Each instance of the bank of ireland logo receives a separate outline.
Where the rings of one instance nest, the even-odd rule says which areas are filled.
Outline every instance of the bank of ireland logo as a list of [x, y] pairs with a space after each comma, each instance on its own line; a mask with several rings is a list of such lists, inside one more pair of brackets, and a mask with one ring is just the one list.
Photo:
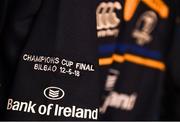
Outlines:
[[137, 44], [142, 46], [152, 41], [152, 38], [151, 34], [157, 24], [158, 19], [156, 13], [152, 11], [147, 11], [141, 15], [136, 24], [136, 26], [135, 30], [134, 30], [132, 35], [136, 40], [136, 42]]
[[121, 4], [118, 2], [104, 2], [100, 3], [96, 10], [96, 14], [97, 28], [97, 36], [100, 37], [117, 36], [118, 36], [119, 32], [118, 26], [120, 23], [120, 19], [118, 18], [116, 13], [115, 10], [121, 10], [122, 8]]
[[47, 87], [44, 91], [44, 95], [47, 99], [54, 100], [59, 100], [63, 98], [65, 94], [65, 93], [61, 88], [55, 87], [51, 86], [53, 87]]

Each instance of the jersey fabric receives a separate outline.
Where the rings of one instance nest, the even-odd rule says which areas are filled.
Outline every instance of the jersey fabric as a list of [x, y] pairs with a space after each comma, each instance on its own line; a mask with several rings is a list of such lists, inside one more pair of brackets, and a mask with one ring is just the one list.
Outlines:
[[[1, 42], [0, 49], [0, 56], [1, 54], [0, 63], [0, 109], [2, 106], [3, 100], [4, 94], [3, 94], [5, 82], [5, 77], [6, 71], [4, 65], [5, 67], [5, 61], [6, 63], [4, 55], [5, 53], [4, 54], [4, 49], [3, 44], [4, 44], [2, 40], [3, 31], [2, 33], [2, 31], [4, 28], [6, 20], [8, 7], [10, 4], [10, 0], [3, 0], [1, 1], [0, 2], [0, 44]], [[0, 111], [2, 110], [1, 108]]]
[[6, 99], [3, 108], [3, 116], [1, 116], [1, 120], [97, 120], [98, 118], [99, 97], [98, 66], [96, 36], [95, 25], [96, 25], [95, 12], [95, 3], [91, 0], [86, 1], [82, 0], [53, 0], [55, 1], [47, 0], [36, 0], [38, 1], [30, 0], [16, 0], [15, 4], [11, 7], [11, 11], [6, 22], [2, 40], [4, 42], [6, 61], [6, 67], [8, 70], [7, 85], [5, 93], [6, 93]]
[[179, 36], [180, 32], [179, 27], [179, 12], [180, 4], [179, 0], [172, 1], [168, 0], [80, 0], [0, 0], [0, 40], [1, 44], [0, 75], [0, 120], [118, 120], [179, 120], [179, 103], [180, 99], [179, 82], [179, 55]]
[[169, 52], [168, 55], [169, 59], [168, 57], [167, 64], [168, 70], [166, 78], [165, 86], [164, 91], [165, 89], [165, 93], [163, 97], [163, 101], [162, 108], [163, 108], [161, 114], [162, 112], [162, 119], [165, 120], [179, 120], [180, 113], [179, 108], [180, 105], [179, 104], [180, 97], [179, 86], [179, 80], [180, 82], [179, 75], [179, 67], [180, 69], [179, 63], [180, 59], [179, 58], [179, 47], [180, 35], [179, 37], [180, 31], [180, 2], [177, 0], [173, 2], [175, 3], [175, 5], [174, 7], [176, 11], [175, 25], [173, 34], [171, 47]]
[[[102, 74], [104, 86], [104, 94], [102, 97], [102, 104], [100, 108], [101, 116], [101, 120], [160, 120], [160, 114], [163, 96], [165, 94], [164, 90], [166, 75], [166, 62], [171, 48], [175, 17], [174, 2], [170, 1], [164, 1], [168, 7], [169, 11], [169, 16], [166, 18], [162, 18], [157, 11], [148, 6], [141, 1], [138, 6], [131, 20], [127, 22], [123, 20], [122, 15], [118, 15], [114, 4], [114, 14], [121, 20], [118, 37], [114, 38], [117, 40], [105, 38], [109, 41], [108, 42], [99, 40], [100, 42], [99, 51], [100, 57], [99, 62], [102, 67], [102, 69], [107, 71], [105, 75]], [[120, 4], [124, 7], [125, 1], [121, 0], [117, 1], [108, 1], [114, 3], [116, 2]], [[125, 8], [122, 8], [121, 13], [125, 14]], [[111, 14], [109, 11], [105, 14]], [[107, 73], [109, 69], [109, 74]]]

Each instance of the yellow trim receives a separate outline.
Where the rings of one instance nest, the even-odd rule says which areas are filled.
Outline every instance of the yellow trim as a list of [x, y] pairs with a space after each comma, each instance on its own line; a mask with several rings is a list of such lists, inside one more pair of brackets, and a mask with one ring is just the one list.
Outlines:
[[129, 0], [125, 0], [124, 13], [124, 20], [126, 21], [130, 21], [134, 14], [140, 2], [141, 1], [146, 5], [158, 13], [160, 17], [164, 19], [168, 18], [169, 14], [169, 8], [163, 0]]
[[166, 70], [165, 69], [165, 64], [163, 62], [150, 59], [146, 58], [141, 58], [143, 57], [135, 56], [130, 54], [126, 54], [124, 55], [125, 59], [126, 60], [130, 62], [135, 63], [141, 65], [142, 65], [153, 68], [158, 69], [162, 71]]
[[140, 65], [146, 66], [149, 67], [163, 71], [165, 70], [165, 64], [163, 62], [147, 58], [142, 58], [144, 57], [137, 56], [130, 54], [118, 55], [120, 54], [114, 54], [110, 57], [106, 58], [100, 58], [99, 61], [99, 65], [101, 66], [106, 65], [110, 65], [114, 62], [113, 61], [120, 63], [122, 63], [126, 61]]
[[125, 60], [124, 56], [119, 55], [117, 54], [113, 54], [113, 60], [120, 63], [123, 63]]
[[113, 58], [111, 57], [107, 57], [109, 58], [100, 58], [99, 60], [99, 64], [100, 66], [105, 65], [109, 65], [113, 63]]
[[130, 21], [134, 14], [136, 10], [138, 5], [139, 5], [140, 0], [127, 0], [125, 1], [124, 12], [124, 20], [126, 21]]
[[143, 4], [144, 3], [152, 9], [156, 11], [162, 18], [167, 18], [169, 14], [169, 9], [167, 5], [162, 1], [164, 0], [142, 0]]

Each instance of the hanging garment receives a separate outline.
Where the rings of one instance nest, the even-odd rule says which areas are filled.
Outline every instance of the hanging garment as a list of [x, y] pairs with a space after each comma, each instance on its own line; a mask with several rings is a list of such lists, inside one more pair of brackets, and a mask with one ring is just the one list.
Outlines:
[[0, 44], [1, 42], [0, 47], [0, 56], [1, 54], [0, 59], [0, 113], [2, 109], [1, 110], [2, 105], [4, 98], [3, 100], [4, 95], [3, 93], [5, 85], [5, 73], [6, 75], [5, 71], [6, 73], [5, 68], [6, 70], [5, 61], [6, 63], [4, 54], [4, 48], [2, 39], [2, 35], [3, 35], [2, 31], [4, 28], [8, 11], [8, 5], [9, 7], [12, 3], [12, 1], [10, 0], [1, 0], [0, 3]]
[[165, 86], [164, 91], [165, 89], [165, 93], [163, 97], [162, 112], [162, 117], [160, 117], [164, 120], [180, 120], [180, 113], [179, 109], [180, 105], [179, 103], [180, 99], [180, 84], [179, 71], [180, 67], [179, 63], [180, 61], [179, 56], [180, 48], [179, 50], [180, 34], [180, 1], [176, 0], [174, 1], [175, 5], [174, 8], [176, 9], [175, 27], [174, 26], [173, 36], [171, 39], [171, 46], [170, 50], [168, 54], [167, 66], [168, 70], [166, 78]]
[[[106, 77], [105, 83], [104, 94], [102, 98], [103, 101], [100, 108], [101, 116], [101, 120], [159, 120], [160, 118], [161, 104], [164, 92], [164, 83], [166, 72], [166, 61], [168, 53], [172, 44], [171, 38], [174, 27], [174, 11], [173, 7], [174, 5], [172, 1], [166, 1], [165, 0], [163, 4], [153, 3], [157, 1], [152, 1], [152, 3], [157, 5], [159, 7], [154, 8], [148, 4], [144, 1], [139, 1], [138, 5], [135, 11], [130, 20], [122, 22], [124, 24], [119, 27], [120, 32], [115, 42], [110, 40], [108, 40], [112, 42], [107, 44], [100, 42], [101, 55], [106, 55], [111, 52], [111, 56], [106, 57], [107, 66], [110, 66], [105, 70], [109, 69], [109, 73]], [[169, 11], [163, 16], [157, 8], [164, 8]], [[127, 14], [125, 10], [125, 3], [122, 10], [124, 15]], [[123, 4], [123, 3], [128, 1], [119, 0], [121, 1], [115, 1]], [[121, 20], [124, 18], [120, 18]], [[102, 65], [102, 69], [104, 68]]]
[[95, 27], [96, 23], [95, 14], [95, 2], [91, 0], [86, 1], [82, 0], [37, 0], [16, 0], [16, 4], [14, 4], [12, 10], [4, 31], [3, 39], [5, 48], [8, 72], [6, 92], [7, 98], [5, 103], [3, 106], [3, 116], [1, 116], [1, 120], [98, 120], [98, 115], [99, 99], [100, 93], [98, 75], [98, 67], [96, 33]]

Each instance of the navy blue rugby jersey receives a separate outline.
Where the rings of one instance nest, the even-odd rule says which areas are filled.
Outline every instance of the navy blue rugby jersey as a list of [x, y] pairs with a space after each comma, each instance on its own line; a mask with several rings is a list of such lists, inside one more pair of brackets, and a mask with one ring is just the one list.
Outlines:
[[[110, 63], [111, 65], [113, 62], [112, 57], [115, 50], [115, 47], [117, 39], [122, 30], [121, 29], [124, 24], [122, 17], [123, 13], [123, 1], [116, 0], [118, 1], [110, 0], [97, 0], [96, 7], [96, 19], [97, 27], [96, 25], [97, 35], [97, 40], [99, 45], [98, 49], [98, 53], [100, 70], [99, 78], [100, 76], [101, 87], [103, 87], [104, 88], [106, 84], [105, 82], [108, 74], [109, 74], [109, 70], [111, 67]], [[103, 100], [108, 92], [103, 90], [102, 97]]]
[[[4, 52], [3, 42], [1, 38], [0, 39], [0, 44], [1, 42], [0, 49], [0, 108], [2, 105], [2, 98], [4, 95], [3, 96], [4, 81], [4, 75], [5, 77], [4, 73], [5, 73], [4, 67], [5, 69], [4, 64], [5, 60], [4, 59], [4, 55], [3, 50]], [[2, 35], [2, 31], [5, 24], [5, 23], [7, 12], [8, 5], [9, 1], [2, 0], [1, 2], [0, 0], [0, 38]]]
[[[124, 3], [121, 10], [123, 15], [118, 16], [122, 23], [119, 28], [120, 32], [118, 36], [115, 41], [109, 39], [109, 44], [104, 41], [99, 42], [99, 53], [100, 57], [99, 62], [102, 67], [102, 69], [106, 67], [106, 71], [110, 70], [106, 77], [105, 76], [106, 80], [100, 81], [104, 83], [104, 94], [102, 98], [103, 101], [100, 108], [101, 118], [103, 120], [159, 120], [160, 118], [161, 108], [163, 96], [165, 94], [164, 90], [164, 86], [166, 75], [167, 70], [166, 61], [168, 58], [168, 54], [171, 48], [172, 42], [172, 38], [174, 26], [175, 13], [174, 6], [175, 3], [173, 1], [163, 0], [163, 3], [157, 3], [164, 13], [163, 14], [155, 7], [150, 4], [145, 0], [140, 1], [131, 19], [127, 21], [122, 17], [126, 15], [125, 6], [127, 1], [120, 0], [118, 1], [112, 1], [115, 2]], [[110, 11], [105, 14], [112, 14]], [[112, 7], [115, 8], [116, 4]]]
[[[3, 58], [0, 58], [0, 101], [2, 96], [1, 93], [2, 95], [2, 83], [3, 77], [2, 79], [3, 75], [3, 68], [2, 70], [3, 62]], [[4, 15], [1, 14], [4, 12], [4, 3], [1, 3], [0, 6], [1, 4], [0, 9], [0, 24], [1, 22], [0, 29], [0, 35], [1, 33], [2, 27], [4, 19]], [[2, 56], [2, 45], [0, 48], [0, 53], [1, 51], [0, 55]], [[2, 42], [1, 40], [0, 42]]]
[[[2, 34], [2, 30], [4, 25], [5, 17], [6, 13], [5, 15], [6, 11], [6, 7], [7, 5], [5, 1], [0, 1], [0, 37]], [[3, 76], [2, 73], [3, 73], [2, 66], [3, 58], [0, 58], [0, 68], [1, 66], [0, 73], [0, 78], [1, 80]], [[1, 53], [1, 57], [2, 55], [2, 50], [3, 52], [2, 48], [2, 44], [1, 45], [0, 51]], [[3, 41], [1, 40], [0, 40], [1, 43]]]
[[8, 84], [5, 91], [6, 97], [2, 110], [3, 110], [3, 115], [1, 116], [1, 120], [97, 120], [99, 111], [98, 111], [100, 100], [100, 86], [98, 78], [98, 67], [96, 31], [95, 1], [89, 0], [20, 0], [16, 0], [15, 4], [12, 5], [11, 11], [6, 22], [2, 39], [4, 43], [6, 62], [6, 67], [8, 70], [6, 79]]
[[160, 117], [164, 120], [180, 120], [180, 109], [179, 111], [180, 105], [180, 88], [179, 67], [180, 69], [179, 61], [180, 63], [179, 54], [180, 50], [179, 46], [180, 38], [180, 1], [176, 0], [175, 3], [176, 14], [175, 23], [174, 34], [173, 32], [172, 42], [171, 46], [170, 51], [168, 54], [167, 66], [168, 70], [166, 78], [165, 86], [164, 91], [165, 89], [165, 93], [163, 97], [162, 112], [162, 117]]

